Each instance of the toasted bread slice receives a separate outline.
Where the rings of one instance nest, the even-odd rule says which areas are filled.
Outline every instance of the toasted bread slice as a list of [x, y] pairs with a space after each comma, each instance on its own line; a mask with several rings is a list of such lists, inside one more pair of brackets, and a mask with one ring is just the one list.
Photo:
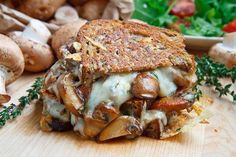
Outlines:
[[113, 73], [123, 73], [137, 71], [144, 71], [156, 69], [158, 67], [175, 66], [185, 71], [190, 73], [194, 72], [195, 64], [193, 57], [186, 52], [185, 48], [183, 36], [176, 32], [169, 30], [133, 22], [114, 20], [94, 20], [82, 26], [77, 36], [77, 41], [82, 45], [81, 49], [81, 53], [83, 68], [83, 75], [90, 74], [94, 75], [98, 74], [100, 75], [105, 74], [105, 75]]

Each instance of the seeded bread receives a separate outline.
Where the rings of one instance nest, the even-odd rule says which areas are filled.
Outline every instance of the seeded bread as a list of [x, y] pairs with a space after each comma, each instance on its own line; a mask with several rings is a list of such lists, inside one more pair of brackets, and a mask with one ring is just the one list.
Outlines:
[[189, 73], [194, 72], [195, 64], [193, 57], [186, 52], [184, 42], [183, 36], [176, 32], [170, 30], [129, 21], [109, 20], [94, 20], [82, 26], [77, 36], [77, 40], [81, 45], [81, 55], [83, 67], [83, 74], [95, 75], [99, 74], [124, 73], [128, 72], [152, 70], [158, 67], [171, 66], [175, 66]]

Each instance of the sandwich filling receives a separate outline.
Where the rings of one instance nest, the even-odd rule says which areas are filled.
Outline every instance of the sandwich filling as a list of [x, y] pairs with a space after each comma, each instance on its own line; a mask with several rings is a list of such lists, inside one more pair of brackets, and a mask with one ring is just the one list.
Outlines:
[[[41, 126], [43, 128], [51, 128], [48, 130], [55, 130], [52, 120], [56, 119], [62, 123], [66, 123], [72, 125], [75, 131], [79, 132], [83, 137], [95, 138], [111, 123], [119, 116], [124, 115], [130, 116], [136, 118], [139, 123], [144, 135], [156, 138], [160, 138], [161, 135], [168, 123], [168, 119], [182, 110], [186, 109], [189, 111], [194, 100], [193, 94], [186, 92], [186, 89], [194, 83], [196, 79], [194, 74], [190, 75], [183, 71], [175, 67], [161, 67], [154, 70], [142, 72], [122, 73], [115, 73], [104, 77], [96, 78], [86, 90], [80, 87], [84, 86], [82, 76], [81, 64], [71, 59], [66, 59], [56, 63], [47, 74], [44, 85], [43, 96], [44, 109], [43, 113], [44, 117], [51, 116], [51, 121], [44, 121], [47, 123], [45, 124], [42, 121], [41, 125], [45, 125], [49, 125], [49, 127]], [[181, 103], [168, 106], [168, 103], [175, 103], [176, 100], [172, 101], [172, 97], [174, 98], [177, 94]], [[170, 102], [162, 102], [160, 101], [170, 97]], [[100, 120], [102, 125], [95, 128], [97, 124], [92, 123], [100, 123]], [[136, 100], [143, 102], [136, 106]], [[86, 95], [84, 91], [90, 91], [86, 99]], [[153, 130], [153, 125], [159, 128], [157, 130]], [[63, 86], [64, 92], [61, 92], [61, 86]], [[127, 106], [128, 103], [131, 102], [129, 106]], [[71, 80], [67, 81], [69, 77]], [[43, 117], [41, 121], [45, 120]], [[115, 113], [110, 113], [112, 111]]]

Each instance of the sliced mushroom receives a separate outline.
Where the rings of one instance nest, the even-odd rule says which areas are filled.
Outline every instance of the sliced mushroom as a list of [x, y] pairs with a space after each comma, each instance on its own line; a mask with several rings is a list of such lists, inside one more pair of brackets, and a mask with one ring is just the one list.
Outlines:
[[107, 125], [119, 116], [119, 111], [118, 111], [111, 105], [113, 104], [109, 102], [107, 103], [103, 102], [98, 105], [97, 105], [92, 114], [92, 117], [86, 117], [85, 120], [85, 131], [84, 129], [85, 135], [87, 135], [89, 137], [94, 137], [98, 135]]
[[63, 100], [65, 107], [71, 112], [75, 115], [78, 116], [80, 114], [84, 107], [84, 103], [83, 96], [81, 95], [77, 95], [80, 93], [76, 92], [75, 87], [80, 85], [80, 82], [73, 82], [73, 78], [72, 75], [68, 74], [57, 84], [57, 87], [60, 95]]
[[162, 98], [159, 100], [158, 100], [151, 105], [150, 108], [151, 109], [161, 110], [166, 112], [177, 111], [177, 112], [181, 110], [187, 109], [188, 110], [190, 109], [192, 104], [194, 101], [194, 95], [192, 94], [187, 94], [183, 96], [178, 96], [166, 97]]
[[104, 102], [101, 103], [95, 107], [95, 109], [92, 115], [93, 118], [96, 119], [103, 121], [106, 123], [110, 123], [112, 121], [116, 118], [118, 117], [119, 113], [114, 107], [113, 107], [111, 102], [106, 103]]
[[130, 116], [120, 116], [107, 126], [100, 134], [98, 138], [99, 141], [103, 141], [112, 139], [120, 137], [134, 138], [141, 135], [143, 130], [141, 125], [139, 121], [135, 118]]
[[47, 91], [44, 91], [43, 89], [41, 96], [42, 94], [43, 102], [43, 109], [42, 114], [45, 115], [49, 115], [56, 119], [60, 119], [58, 120], [65, 122], [70, 122], [70, 114], [68, 110], [66, 109], [64, 105], [59, 102], [61, 101], [57, 99], [56, 96], [55, 96]]
[[88, 21], [84, 20], [81, 20], [81, 19], [77, 21], [72, 23], [69, 23], [61, 27], [58, 31], [54, 33], [52, 37], [52, 41], [51, 44], [54, 51], [55, 51], [58, 58], [62, 58], [60, 53], [59, 52], [59, 48], [63, 45], [67, 43], [69, 39], [74, 38], [76, 37], [79, 30], [81, 26], [85, 24]]
[[56, 118], [52, 118], [51, 124], [50, 122], [49, 125], [52, 129], [54, 131], [65, 131], [72, 130], [73, 127], [72, 126], [70, 122], [65, 122], [60, 120]]
[[137, 76], [133, 82], [132, 87], [132, 94], [136, 97], [142, 99], [154, 99], [158, 96], [160, 89], [159, 83], [157, 79], [152, 76], [147, 74], [148, 73], [142, 73], [138, 75]]
[[47, 115], [48, 116], [43, 115], [40, 120], [40, 128], [44, 131], [48, 132], [53, 131], [67, 131], [72, 129], [72, 124], [71, 126], [70, 122], [64, 122], [56, 118], [51, 117], [53, 116]]
[[145, 105], [145, 100], [136, 99], [132, 99], [122, 104], [120, 108], [121, 113], [125, 115], [132, 116], [138, 119], [140, 119], [142, 110], [143, 108], [144, 103]]
[[[37, 72], [45, 70], [49, 68], [54, 62], [55, 61], [53, 53], [50, 47], [47, 43], [48, 40], [50, 36], [50, 33], [46, 27], [45, 25], [40, 22], [36, 20], [32, 20], [31, 22], [26, 28], [23, 32], [13, 32], [9, 33], [9, 37], [15, 41], [21, 49], [23, 53], [25, 60], [25, 70], [32, 72]], [[41, 30], [47, 30], [47, 31], [42, 32]]]
[[165, 112], [158, 110], [146, 110], [146, 104], [142, 112], [141, 118], [141, 122], [142, 126], [144, 129], [143, 135], [150, 137], [159, 139], [160, 137], [161, 131], [162, 133], [164, 129], [167, 124], [167, 117], [165, 113]]
[[40, 129], [46, 132], [48, 132], [52, 131], [52, 127], [49, 125], [52, 121], [52, 116], [48, 115], [42, 115], [40, 121]]
[[80, 136], [81, 135], [82, 138], [88, 138], [85, 134], [84, 132], [85, 124], [83, 117], [79, 117], [72, 114], [71, 115], [71, 124], [73, 125], [73, 129], [77, 134], [78, 132]]
[[10, 100], [10, 96], [6, 93], [5, 85], [7, 85], [14, 81], [23, 73], [24, 67], [24, 60], [23, 55], [20, 49], [16, 43], [6, 36], [0, 34], [0, 104], [8, 102]]
[[57, 50], [56, 54], [58, 59], [62, 59], [67, 58], [72, 54], [73, 54], [77, 53], [77, 56], [79, 52], [80, 54], [80, 51], [82, 47], [82, 46], [78, 41], [77, 43], [75, 37], [71, 37], [73, 38], [68, 39], [68, 41]]
[[84, 121], [85, 123], [84, 128], [84, 132], [85, 136], [92, 138], [96, 137], [106, 126], [107, 125], [106, 122], [96, 119], [95, 119], [91, 117], [84, 117]]
[[156, 119], [152, 120], [152, 121], [148, 123], [143, 132], [143, 135], [149, 137], [157, 139], [160, 139], [160, 123], [158, 119]]

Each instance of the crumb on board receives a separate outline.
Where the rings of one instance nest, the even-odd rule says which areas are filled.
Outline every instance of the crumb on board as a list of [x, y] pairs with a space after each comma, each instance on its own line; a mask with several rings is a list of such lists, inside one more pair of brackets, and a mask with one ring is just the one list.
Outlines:
[[204, 119], [199, 123], [204, 124], [210, 124], [208, 123], [210, 122], [205, 119]]

